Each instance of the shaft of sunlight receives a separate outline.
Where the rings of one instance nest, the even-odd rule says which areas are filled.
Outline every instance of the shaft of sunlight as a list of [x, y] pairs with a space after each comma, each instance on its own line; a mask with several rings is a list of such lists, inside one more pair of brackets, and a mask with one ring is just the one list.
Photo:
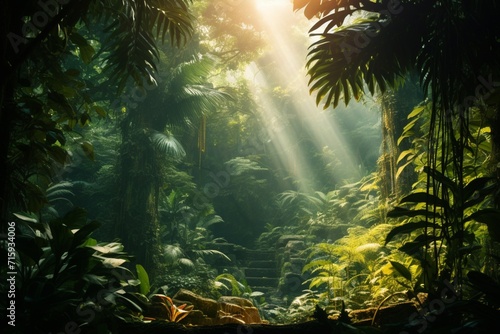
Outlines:
[[[262, 72], [255, 63], [248, 66], [246, 73], [247, 79], [255, 84], [250, 86], [255, 96], [257, 96], [262, 109], [262, 114], [260, 118], [261, 123], [264, 125], [266, 136], [273, 145], [278, 155], [274, 162], [279, 168], [286, 171], [297, 180], [302, 181], [311, 179], [314, 175], [309, 175], [308, 160], [304, 154], [294, 143], [294, 138], [301, 137], [293, 128], [288, 126], [287, 120], [283, 118], [279, 111], [279, 106], [276, 105], [268, 93], [271, 88]], [[299, 182], [298, 187], [301, 191], [306, 192], [312, 190], [306, 182]]]
[[[316, 105], [314, 96], [310, 96], [305, 67], [307, 48], [307, 32], [310, 23], [306, 21], [302, 14], [293, 12], [291, 0], [255, 0], [262, 26], [268, 37], [272, 49], [269, 53], [274, 67], [272, 70], [278, 73], [280, 82], [284, 83], [284, 89], [293, 93], [293, 106], [286, 112], [294, 112], [306, 127], [309, 136], [313, 138], [314, 144], [320, 153], [326, 149], [333, 152], [348, 176], [353, 177], [360, 177], [359, 164], [353, 156], [334, 119]], [[294, 176], [302, 180], [312, 177], [311, 170], [305, 157], [307, 152], [301, 152], [301, 148], [293, 145], [294, 141], [298, 134], [291, 128], [282, 128], [276, 132], [276, 121], [279, 117], [279, 113], [276, 107], [272, 105], [270, 98], [263, 95], [261, 91], [259, 95], [264, 111], [264, 125], [273, 143], [280, 153], [280, 163], [290, 171], [294, 171]], [[250, 69], [260, 85], [267, 85], [265, 78], [258, 72], [270, 69], [259, 69], [257, 64], [253, 64]], [[303, 47], [297, 49], [297, 41], [300, 37], [305, 40]], [[297, 29], [291, 22], [301, 22], [305, 25]]]

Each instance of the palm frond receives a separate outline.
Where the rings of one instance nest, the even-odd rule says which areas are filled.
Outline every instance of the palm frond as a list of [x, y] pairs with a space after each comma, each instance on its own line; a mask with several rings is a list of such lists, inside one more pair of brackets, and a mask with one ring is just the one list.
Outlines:
[[157, 45], [155, 38], [160, 37], [164, 40], [167, 33], [172, 44], [179, 46], [184, 43], [191, 36], [193, 29], [192, 23], [194, 19], [189, 10], [190, 0], [177, 0], [171, 1], [149, 0], [139, 1], [126, 0], [117, 2], [111, 1], [105, 1], [94, 4], [93, 11], [99, 21], [104, 21], [107, 26], [106, 30], [107, 36], [105, 47], [101, 52], [106, 56], [106, 69], [109, 73], [110, 80], [118, 85], [118, 91], [122, 91], [130, 78], [137, 86], [142, 87], [145, 82], [156, 82], [153, 75], [157, 69], [155, 64], [159, 57]]
[[175, 68], [172, 74], [171, 88], [175, 86], [181, 87], [182, 86], [192, 84], [201, 84], [207, 81], [206, 79], [214, 68], [216, 61], [213, 57], [205, 56], [203, 57], [194, 57], [192, 60], [184, 62]]
[[182, 0], [166, 1], [156, 0], [158, 1], [153, 1], [150, 7], [152, 19], [151, 21], [156, 25], [156, 35], [162, 37], [163, 42], [168, 33], [171, 43], [179, 47], [192, 35], [194, 17], [189, 12], [189, 5], [192, 0]]
[[176, 245], [166, 245], [163, 250], [164, 256], [167, 263], [172, 264], [176, 262], [185, 255], [183, 251], [182, 248]]
[[152, 131], [150, 135], [151, 142], [152, 142], [157, 150], [164, 153], [169, 155], [175, 158], [179, 158], [184, 157], [186, 153], [181, 144], [177, 140], [171, 133], [164, 133], [156, 131]]
[[212, 249], [208, 249], [210, 250], [192, 250], [193, 253], [200, 257], [210, 256], [215, 255], [225, 259], [225, 260], [230, 261], [232, 261], [231, 260], [227, 255], [220, 251]]
[[[341, 98], [347, 103], [353, 98], [357, 99], [364, 93], [365, 85], [372, 96], [376, 90], [382, 91], [398, 85], [409, 71], [416, 70], [420, 73], [420, 83], [425, 92], [429, 92], [435, 104], [440, 104], [445, 110], [462, 103], [465, 97], [474, 95], [479, 73], [493, 73], [498, 66], [500, 53], [498, 45], [499, 24], [492, 14], [499, 4], [494, 1], [472, 1], [466, 5], [464, 1], [410, 1], [401, 3], [345, 0], [294, 0], [294, 10], [303, 9], [307, 18], [319, 17], [319, 21], [311, 28], [311, 35], [320, 38], [310, 46], [307, 66], [309, 70], [311, 92], [316, 92], [318, 104], [323, 103], [325, 108], [331, 105], [336, 106]], [[323, 28], [322, 34], [315, 32]], [[352, 18], [348, 23], [346, 17]], [[358, 19], [352, 20], [355, 15]], [[487, 27], [484, 22], [489, 22]]]
[[[346, 105], [353, 98], [357, 100], [363, 95], [366, 87], [372, 95], [378, 90], [383, 92], [389, 87], [396, 87], [407, 71], [415, 65], [415, 61], [418, 50], [416, 46], [421, 33], [416, 27], [412, 33], [408, 32], [407, 22], [403, 22], [403, 18], [394, 18], [390, 24], [385, 24], [380, 17], [374, 17], [367, 19], [360, 19], [355, 23], [328, 33], [316, 34], [321, 38], [311, 45], [308, 57], [307, 67], [310, 78], [310, 92], [316, 92], [316, 104], [323, 102], [325, 109], [331, 105], [336, 107], [342, 97]], [[418, 40], [414, 43], [408, 42], [408, 40]], [[411, 22], [416, 17], [410, 17]]]
[[209, 83], [207, 78], [215, 66], [214, 60], [208, 57], [198, 58], [181, 64], [173, 71], [171, 80], [166, 88], [168, 99], [166, 103], [170, 106], [170, 110], [175, 110], [175, 113], [168, 113], [168, 124], [188, 124], [186, 125], [198, 124], [195, 120], [224, 104], [232, 97], [229, 94], [214, 87]]

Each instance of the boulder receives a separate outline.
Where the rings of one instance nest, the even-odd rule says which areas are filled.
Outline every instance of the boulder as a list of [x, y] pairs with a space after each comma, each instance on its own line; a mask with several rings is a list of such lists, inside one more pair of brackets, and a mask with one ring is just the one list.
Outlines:
[[181, 289], [174, 295], [173, 299], [182, 303], [192, 304], [194, 307], [194, 309], [200, 310], [208, 317], [212, 318], [216, 318], [218, 309], [219, 309], [218, 304], [215, 300], [207, 298], [202, 297], [198, 295], [191, 291], [185, 289]]
[[239, 324], [258, 324], [263, 323], [260, 317], [258, 309], [254, 306], [250, 300], [238, 297], [228, 296], [221, 297], [218, 301], [211, 299], [202, 297], [188, 290], [180, 289], [173, 298], [176, 304], [185, 303], [192, 304], [194, 308], [189, 315], [184, 318], [181, 323], [193, 325], [216, 325], [232, 323]]
[[218, 303], [229, 303], [237, 305], [243, 307], [252, 307], [254, 306], [250, 300], [244, 298], [233, 296], [223, 296], [218, 299]]
[[182, 321], [181, 319], [181, 323], [188, 324], [194, 324], [198, 325], [209, 326], [214, 325], [214, 318], [210, 318], [205, 315], [201, 310], [193, 309]]
[[232, 303], [220, 302], [219, 305], [219, 314], [229, 315], [236, 318], [241, 319], [244, 323], [249, 324], [254, 324], [262, 322], [257, 308], [252, 306], [240, 306]]

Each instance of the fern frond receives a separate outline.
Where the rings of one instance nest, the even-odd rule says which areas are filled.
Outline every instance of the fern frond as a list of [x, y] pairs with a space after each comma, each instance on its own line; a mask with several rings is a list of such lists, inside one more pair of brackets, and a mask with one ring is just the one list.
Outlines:
[[205, 256], [216, 255], [221, 257], [229, 261], [231, 261], [231, 260], [227, 255], [220, 251], [212, 249], [208, 250], [193, 250], [193, 254], [194, 253], [199, 256], [203, 257]]

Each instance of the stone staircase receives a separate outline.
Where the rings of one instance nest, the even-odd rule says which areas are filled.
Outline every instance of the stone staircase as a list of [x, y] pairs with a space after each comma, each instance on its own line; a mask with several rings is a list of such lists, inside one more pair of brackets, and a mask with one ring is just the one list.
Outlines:
[[247, 249], [244, 254], [242, 259], [243, 267], [247, 283], [252, 290], [253, 291], [259, 291], [265, 293], [278, 288], [280, 274], [276, 257], [276, 253], [273, 251], [265, 251], [251, 250]]
[[244, 276], [247, 283], [252, 290], [266, 293], [277, 290], [280, 276], [280, 270], [275, 251], [262, 251], [250, 249], [237, 245], [225, 243], [223, 244], [212, 244], [210, 248], [219, 250], [231, 258], [232, 262], [222, 261], [212, 263], [220, 273], [226, 270], [231, 271], [231, 266], [235, 266], [243, 271]]

